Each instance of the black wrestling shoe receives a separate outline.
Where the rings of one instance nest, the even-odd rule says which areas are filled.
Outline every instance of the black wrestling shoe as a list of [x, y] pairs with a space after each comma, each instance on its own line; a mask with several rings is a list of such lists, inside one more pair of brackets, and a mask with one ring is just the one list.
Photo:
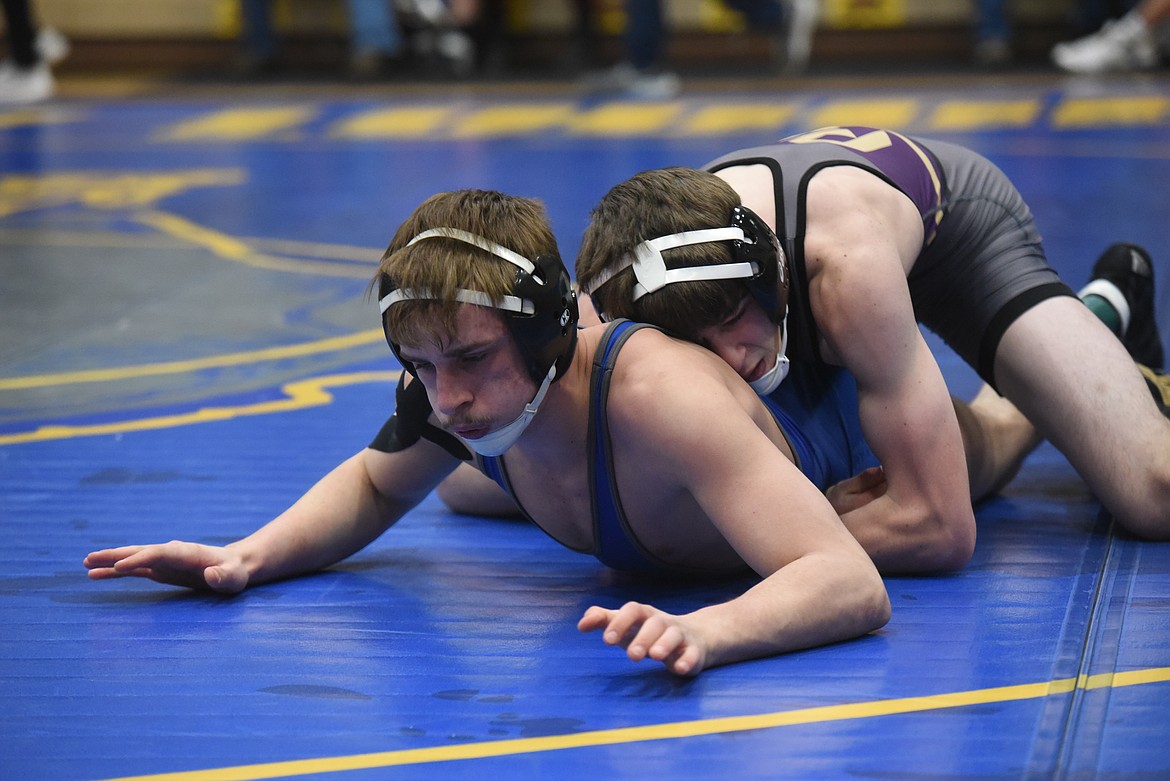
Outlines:
[[1170, 418], [1170, 375], [1157, 371], [1138, 363], [1138, 367], [1163, 415]]
[[1132, 244], [1118, 243], [1108, 248], [1099, 258], [1093, 267], [1091, 281], [1105, 280], [1116, 286], [1124, 296], [1130, 308], [1130, 321], [1121, 341], [1136, 362], [1160, 370], [1164, 368], [1164, 353], [1155, 318], [1153, 266], [1150, 256], [1143, 248]]

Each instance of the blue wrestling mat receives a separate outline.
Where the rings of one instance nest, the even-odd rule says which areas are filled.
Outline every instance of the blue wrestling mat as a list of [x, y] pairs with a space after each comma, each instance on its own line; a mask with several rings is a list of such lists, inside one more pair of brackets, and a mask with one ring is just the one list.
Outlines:
[[[365, 551], [326, 572], [221, 598], [132, 580], [90, 583], [80, 561], [90, 549], [179, 538], [223, 545], [264, 524], [343, 458], [365, 446], [391, 411], [398, 366], [383, 342], [366, 284], [395, 227], [429, 194], [475, 186], [544, 199], [570, 266], [591, 207], [609, 187], [643, 168], [700, 164], [723, 152], [831, 123], [874, 124], [967, 144], [1002, 166], [1030, 202], [1055, 267], [1077, 288], [1105, 246], [1121, 239], [1150, 247], [1160, 274], [1159, 315], [1166, 336], [1170, 275], [1170, 79], [1145, 77], [1096, 85], [1040, 79], [992, 87], [977, 78], [936, 86], [803, 86], [780, 95], [747, 90], [696, 91], [671, 104], [608, 102], [559, 92], [352, 95], [232, 93], [132, 99], [67, 98], [46, 107], [0, 113], [0, 779], [19, 781], [330, 779], [872, 779], [1162, 779], [1170, 777], [1170, 546], [1119, 535], [1062, 456], [1043, 445], [1004, 494], [978, 507], [979, 541], [972, 565], [951, 577], [887, 578], [894, 616], [882, 631], [852, 642], [711, 670], [683, 681], [575, 631], [584, 608], [636, 599], [679, 613], [736, 595], [746, 584], [667, 585], [616, 574], [520, 522], [454, 516], [433, 496]], [[933, 340], [957, 396], [975, 391], [975, 375]]]

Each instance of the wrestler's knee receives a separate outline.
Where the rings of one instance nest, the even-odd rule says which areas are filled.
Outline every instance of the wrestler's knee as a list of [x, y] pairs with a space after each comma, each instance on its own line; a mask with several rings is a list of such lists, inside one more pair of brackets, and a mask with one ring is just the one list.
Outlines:
[[1150, 469], [1140, 480], [1137, 488], [1128, 496], [1124, 506], [1114, 512], [1114, 518], [1123, 529], [1140, 538], [1151, 540], [1170, 540], [1170, 462], [1166, 461]]

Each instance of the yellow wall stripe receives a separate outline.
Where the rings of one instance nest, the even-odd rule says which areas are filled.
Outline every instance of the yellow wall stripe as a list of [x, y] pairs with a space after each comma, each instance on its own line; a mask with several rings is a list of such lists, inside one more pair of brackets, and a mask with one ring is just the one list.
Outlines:
[[965, 130], [1004, 127], [1028, 127], [1035, 122], [1040, 113], [1041, 107], [1039, 100], [1026, 100], [996, 101], [950, 101], [940, 104], [934, 111], [929, 121], [931, 128], [939, 130]]
[[1057, 128], [1096, 126], [1118, 126], [1159, 124], [1170, 112], [1170, 99], [1158, 96], [1147, 97], [1093, 98], [1068, 99], [1059, 104], [1053, 112], [1052, 123]]
[[249, 765], [203, 770], [119, 778], [108, 781], [250, 781], [303, 775], [514, 755], [559, 750], [730, 733], [795, 725], [884, 716], [958, 707], [1035, 699], [1068, 693], [1077, 688], [1098, 688], [1170, 681], [1170, 667], [1092, 676], [1081, 680], [1070, 678], [1045, 682], [915, 697], [811, 708], [757, 715], [720, 718], [576, 733], [567, 735], [482, 742], [457, 745]]
[[530, 104], [492, 107], [471, 113], [456, 124], [454, 136], [458, 138], [521, 135], [564, 126], [574, 115], [573, 107], [565, 102], [555, 104]]
[[865, 126], [888, 129], [900, 129], [910, 124], [918, 114], [920, 102], [912, 99], [892, 99], [888, 100], [853, 101], [836, 101], [828, 103], [812, 112], [810, 127], [841, 126]]
[[314, 117], [316, 110], [300, 107], [231, 109], [215, 112], [197, 119], [173, 125], [162, 133], [162, 139], [170, 141], [211, 140], [237, 141], [261, 138], [283, 131], [298, 127]]
[[449, 107], [420, 107], [365, 112], [337, 123], [329, 135], [334, 137], [375, 139], [380, 138], [426, 137], [434, 134], [454, 113]]
[[[1170, 99], [1158, 94], [1114, 97], [1066, 98], [1047, 117], [1040, 99], [1030, 97], [995, 100], [948, 100], [940, 102], [914, 98], [842, 99], [818, 105], [802, 102], [774, 103], [766, 99], [717, 102], [683, 100], [672, 102], [633, 102], [616, 100], [582, 108], [570, 102], [548, 102], [453, 105], [431, 104], [361, 111], [332, 123], [324, 135], [341, 139], [410, 139], [491, 138], [563, 131], [579, 135], [625, 137], [658, 133], [705, 135], [783, 127], [793, 123], [801, 126], [864, 125], [893, 129], [912, 127], [920, 118], [925, 131], [960, 131], [995, 127], [1024, 128], [1046, 122], [1054, 128], [1127, 125], [1136, 126], [1159, 125], [1170, 115]], [[279, 132], [301, 129], [317, 117], [314, 108], [245, 108], [218, 112], [168, 127], [159, 135], [165, 140], [243, 140], [275, 137]], [[63, 121], [26, 112], [0, 115], [0, 126]]]
[[793, 105], [770, 105], [748, 104], [739, 105], [724, 104], [704, 107], [691, 114], [681, 126], [684, 133], [697, 135], [714, 134], [751, 130], [779, 129], [794, 118], [797, 112], [797, 107]]
[[659, 103], [631, 104], [619, 103], [606, 105], [576, 115], [570, 125], [571, 132], [581, 135], [622, 136], [648, 135], [663, 132], [682, 110], [681, 103]]

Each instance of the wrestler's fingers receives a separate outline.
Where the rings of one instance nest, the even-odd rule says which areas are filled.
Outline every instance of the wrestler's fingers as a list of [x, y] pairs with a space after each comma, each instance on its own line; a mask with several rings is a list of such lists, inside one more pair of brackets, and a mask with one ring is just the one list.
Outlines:
[[610, 645], [619, 645], [624, 648], [628, 649], [642, 627], [645, 621], [654, 615], [654, 608], [635, 602], [627, 602], [618, 611], [613, 611], [603, 636], [604, 641]]
[[579, 631], [588, 632], [605, 628], [608, 624], [610, 619], [610, 615], [615, 612], [598, 606], [591, 606], [584, 613], [578, 623], [577, 627]]
[[675, 653], [663, 660], [663, 664], [674, 674], [684, 677], [694, 676], [701, 671], [702, 655], [697, 647], [693, 645], [686, 645], [681, 647]]
[[201, 570], [219, 562], [219, 557], [212, 554], [211, 549], [196, 543], [173, 540], [164, 544], [141, 546], [140, 550], [129, 555], [114, 564], [115, 568], [121, 571], [139, 570], [160, 565], [176, 570]]
[[140, 551], [144, 546], [136, 545], [102, 550], [91, 552], [84, 558], [83, 565], [89, 569], [96, 569], [112, 567], [117, 562]]
[[657, 661], [665, 661], [670, 657], [680, 652], [684, 646], [685, 640], [684, 634], [677, 625], [669, 625], [649, 647], [648, 656]]
[[640, 661], [646, 658], [655, 644], [662, 642], [671, 627], [661, 614], [654, 614], [646, 617], [626, 644], [627, 654], [632, 661]]
[[637, 603], [628, 603], [619, 610], [613, 610], [594, 606], [589, 608], [579, 622], [578, 627], [581, 631], [603, 630], [603, 640], [610, 645], [616, 645], [620, 643], [634, 624], [634, 620], [631, 616], [630, 606]]
[[118, 570], [113, 567], [99, 567], [88, 565], [90, 568], [87, 573], [88, 578], [95, 580], [129, 577], [141, 574], [136, 572], [123, 572]]

